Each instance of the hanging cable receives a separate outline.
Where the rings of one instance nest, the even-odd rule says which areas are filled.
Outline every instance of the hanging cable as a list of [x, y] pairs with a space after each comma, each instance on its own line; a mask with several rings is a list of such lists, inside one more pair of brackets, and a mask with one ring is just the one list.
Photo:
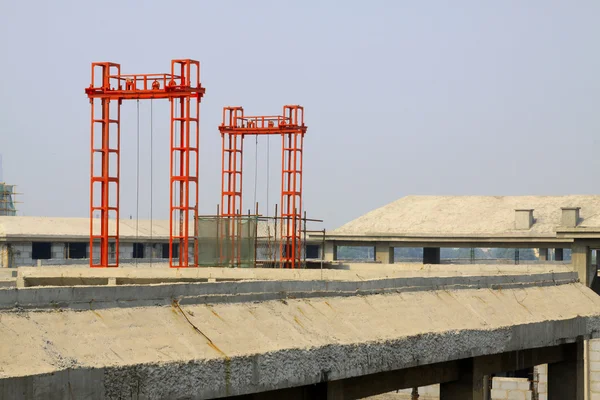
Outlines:
[[150, 242], [151, 248], [150, 267], [152, 267], [152, 260], [154, 257], [154, 253], [153, 232], [153, 99], [151, 99], [150, 104]]
[[[139, 100], [137, 100], [137, 141], [136, 164], [136, 242], [134, 245], [134, 257], [139, 249], [139, 185], [139, 177], [140, 155], [140, 115]], [[137, 268], [138, 260], [139, 258], [135, 257], [135, 263]], [[139, 254], [136, 255], [139, 257]]]
[[254, 186], [254, 190], [253, 205], [255, 206], [257, 202], [257, 189], [258, 169], [258, 135], [255, 135], [255, 163]]
[[269, 185], [270, 179], [269, 175], [270, 167], [269, 168], [270, 162], [270, 135], [267, 135], [267, 160], [266, 164], [267, 166], [266, 171], [267, 169], [266, 180], [266, 202], [267, 218], [269, 215], [269, 206], [270, 208], [269, 199]]

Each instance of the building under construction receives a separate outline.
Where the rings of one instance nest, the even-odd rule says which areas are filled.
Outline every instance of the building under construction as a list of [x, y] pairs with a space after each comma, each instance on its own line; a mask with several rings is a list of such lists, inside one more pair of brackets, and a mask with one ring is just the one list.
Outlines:
[[14, 185], [10, 185], [0, 182], [0, 216], [15, 216], [17, 211], [15, 205], [15, 196]]

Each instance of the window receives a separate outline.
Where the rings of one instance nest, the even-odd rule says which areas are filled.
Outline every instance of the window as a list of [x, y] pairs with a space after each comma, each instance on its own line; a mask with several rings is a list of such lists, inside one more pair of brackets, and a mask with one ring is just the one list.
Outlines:
[[133, 246], [133, 258], [144, 258], [144, 244], [142, 243], [134, 243]]
[[51, 259], [51, 243], [49, 242], [33, 242], [32, 245], [32, 259], [36, 260], [41, 259]]
[[[166, 244], [162, 244], [162, 258], [169, 258], [169, 245], [168, 243]], [[173, 258], [178, 258], [178, 243], [174, 243], [173, 246]]]
[[309, 259], [317, 259], [321, 256], [319, 256], [320, 250], [320, 246], [318, 245], [306, 245], [306, 258]]
[[69, 243], [67, 244], [68, 248], [68, 258], [71, 259], [83, 259], [87, 257], [87, 243], [73, 242], [74, 243]]

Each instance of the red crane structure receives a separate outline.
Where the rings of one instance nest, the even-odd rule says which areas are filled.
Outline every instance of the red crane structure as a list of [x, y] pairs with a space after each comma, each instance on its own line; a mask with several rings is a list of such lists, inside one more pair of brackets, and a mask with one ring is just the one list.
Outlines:
[[222, 230], [222, 243], [230, 244], [231, 260], [239, 260], [241, 255], [240, 244], [236, 232], [237, 220], [242, 217], [242, 192], [243, 146], [244, 137], [250, 135], [280, 135], [282, 139], [281, 211], [281, 239], [279, 252], [280, 268], [300, 268], [301, 240], [303, 141], [307, 128], [304, 124], [304, 108], [298, 105], [285, 105], [282, 116], [245, 116], [243, 107], [224, 107], [223, 112], [223, 120], [219, 128], [222, 138], [222, 179], [221, 216], [229, 221], [227, 228]]
[[[173, 268], [198, 266], [198, 254], [197, 241], [194, 234], [195, 224], [190, 228], [190, 219], [196, 221], [198, 206], [199, 113], [201, 99], [206, 91], [200, 84], [200, 62], [188, 59], [171, 60], [171, 73], [149, 74], [121, 74], [120, 64], [109, 62], [92, 62], [91, 85], [84, 90], [91, 102], [91, 169], [90, 192], [90, 267], [119, 267], [119, 210], [121, 113], [120, 108], [123, 100], [168, 99], [171, 105], [170, 140], [170, 216], [169, 265]], [[190, 238], [194, 245], [194, 260], [190, 264], [189, 255]], [[174, 256], [174, 244], [178, 244], [178, 256]], [[99, 212], [100, 218], [94, 220], [94, 212]]]

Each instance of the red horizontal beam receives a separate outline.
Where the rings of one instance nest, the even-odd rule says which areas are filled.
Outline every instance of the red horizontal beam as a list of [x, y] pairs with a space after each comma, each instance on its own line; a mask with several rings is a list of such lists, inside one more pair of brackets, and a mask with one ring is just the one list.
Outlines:
[[222, 126], [218, 128], [223, 136], [223, 134], [238, 135], [279, 135], [283, 134], [292, 133], [305, 134], [307, 130], [307, 126], [288, 126], [284, 127], [262, 128], [254, 128], [224, 127]]
[[205, 92], [204, 88], [177, 89], [175, 90], [133, 90], [129, 91], [125, 90], [106, 90], [102, 89], [88, 88], [85, 91], [89, 98], [95, 98], [117, 100], [153, 99], [168, 99], [186, 97], [201, 99]]

